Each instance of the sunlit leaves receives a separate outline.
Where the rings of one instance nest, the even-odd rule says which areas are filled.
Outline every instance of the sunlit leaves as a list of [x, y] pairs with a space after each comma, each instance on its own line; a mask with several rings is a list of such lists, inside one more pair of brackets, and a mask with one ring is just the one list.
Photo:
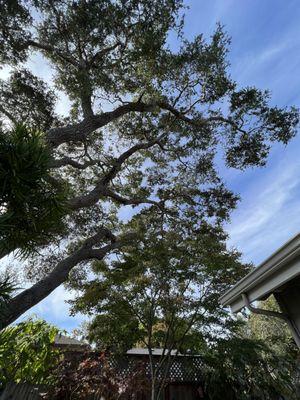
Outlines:
[[56, 335], [58, 331], [57, 327], [52, 326], [41, 320], [30, 319], [26, 321], [9, 327], [0, 332], [0, 387], [2, 388], [7, 382], [25, 382], [35, 384], [43, 384], [50, 383], [51, 379], [49, 371], [58, 362], [58, 353], [52, 346]]

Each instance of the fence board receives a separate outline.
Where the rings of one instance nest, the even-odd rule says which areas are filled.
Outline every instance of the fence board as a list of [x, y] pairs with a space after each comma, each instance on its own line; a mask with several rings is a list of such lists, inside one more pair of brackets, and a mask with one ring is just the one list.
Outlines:
[[42, 397], [40, 396], [41, 390], [44, 389], [40, 386], [36, 386], [24, 383], [20, 384], [10, 383], [8, 383], [3, 392], [0, 398], [0, 400], [41, 400]]
[[[4, 391], [0, 397], [0, 400], [40, 400], [43, 398], [39, 395], [45, 390], [45, 387], [23, 383], [21, 384], [10, 383], [5, 387]], [[105, 400], [100, 394], [95, 393], [87, 397], [85, 400]]]

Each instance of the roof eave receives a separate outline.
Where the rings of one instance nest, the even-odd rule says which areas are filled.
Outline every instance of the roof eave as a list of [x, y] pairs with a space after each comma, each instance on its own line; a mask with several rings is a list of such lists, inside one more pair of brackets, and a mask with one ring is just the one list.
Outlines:
[[245, 305], [241, 295], [246, 292], [250, 301], [251, 302], [257, 300], [269, 294], [274, 290], [291, 279], [296, 275], [300, 274], [300, 268], [297, 266], [287, 271], [287, 266], [296, 258], [300, 255], [300, 234], [297, 234], [274, 253], [266, 260], [242, 279], [218, 299], [223, 306], [230, 306], [233, 312], [239, 312]]

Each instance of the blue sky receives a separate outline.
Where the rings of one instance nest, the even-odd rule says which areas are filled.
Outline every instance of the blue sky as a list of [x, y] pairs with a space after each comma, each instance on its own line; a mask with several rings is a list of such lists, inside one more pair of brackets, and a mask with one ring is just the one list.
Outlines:
[[[292, 0], [219, 0], [213, 1], [191, 0], [186, 2], [191, 9], [187, 12], [186, 34], [191, 37], [201, 30], [208, 36], [217, 22], [221, 22], [232, 38], [231, 49], [229, 56], [232, 76], [241, 86], [254, 85], [262, 89], [269, 89], [272, 94], [272, 103], [280, 106], [293, 105], [300, 106], [300, 76], [299, 72], [300, 62], [300, 2]], [[243, 259], [258, 264], [279, 246], [299, 231], [300, 189], [300, 137], [298, 136], [287, 146], [275, 145], [265, 168], [249, 169], [244, 172], [229, 170], [220, 171], [230, 188], [241, 195], [242, 200], [232, 217], [228, 230], [231, 235], [230, 244], [239, 248], [243, 253]]]
[[[231, 64], [231, 74], [240, 86], [254, 85], [262, 89], [269, 89], [272, 94], [272, 103], [280, 106], [291, 105], [300, 106], [300, 0], [185, 0], [189, 8], [186, 12], [186, 36], [191, 39], [195, 35], [203, 32], [206, 37], [211, 35], [217, 22], [221, 22], [232, 39], [229, 57]], [[258, 264], [279, 246], [299, 231], [300, 213], [300, 134], [286, 146], [275, 144], [265, 168], [249, 169], [243, 172], [225, 169], [220, 172], [229, 187], [242, 196], [237, 210], [233, 211], [231, 223], [226, 227], [230, 234], [230, 245], [236, 247], [243, 252], [243, 259]], [[30, 311], [65, 329], [70, 330], [77, 326], [82, 320], [82, 316], [70, 317], [64, 300], [73, 296], [61, 287]], [[49, 80], [49, 70], [41, 59], [35, 59], [31, 66], [41, 76]], [[59, 107], [65, 108], [65, 100]]]

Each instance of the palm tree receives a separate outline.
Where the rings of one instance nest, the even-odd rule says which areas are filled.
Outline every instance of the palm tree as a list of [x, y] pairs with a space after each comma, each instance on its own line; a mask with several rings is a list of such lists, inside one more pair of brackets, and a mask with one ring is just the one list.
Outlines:
[[[13, 294], [17, 288], [13, 282], [12, 283], [11, 277], [5, 276], [7, 277], [0, 277], [0, 315], [4, 315], [6, 311], [7, 307], [7, 305]], [[2, 328], [0, 324], [0, 326], [0, 331]]]

